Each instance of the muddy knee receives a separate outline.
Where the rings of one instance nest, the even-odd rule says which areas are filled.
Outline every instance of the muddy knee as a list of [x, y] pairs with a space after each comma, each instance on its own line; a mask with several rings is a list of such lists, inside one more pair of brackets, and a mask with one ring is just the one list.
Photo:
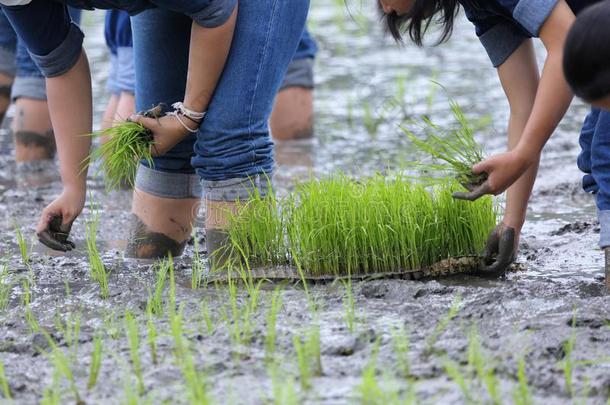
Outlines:
[[127, 257], [143, 259], [159, 259], [169, 256], [176, 257], [181, 256], [187, 243], [188, 239], [183, 241], [178, 241], [160, 232], [151, 231], [138, 216], [132, 214], [130, 234], [125, 254]]
[[56, 152], [56, 145], [53, 131], [49, 130], [46, 134], [41, 134], [33, 131], [19, 130], [14, 132], [14, 135], [16, 146], [24, 148], [36, 153], [41, 159], [53, 159]]

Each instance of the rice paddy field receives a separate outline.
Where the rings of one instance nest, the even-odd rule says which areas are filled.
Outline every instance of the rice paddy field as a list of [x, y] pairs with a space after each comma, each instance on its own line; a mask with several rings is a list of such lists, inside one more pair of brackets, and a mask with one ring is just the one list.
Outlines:
[[[497, 78], [469, 23], [461, 16], [452, 41], [437, 48], [398, 47], [382, 34], [374, 8], [351, 1], [348, 15], [343, 1], [313, 0], [308, 24], [321, 49], [316, 64], [316, 140], [277, 143], [274, 181], [280, 205], [296, 194], [301, 205], [288, 205], [281, 217], [273, 209], [255, 217], [271, 228], [286, 230], [283, 238], [273, 238], [267, 229], [252, 241], [236, 230], [234, 246], [251, 249], [248, 263], [241, 262], [222, 283], [206, 282], [204, 233], [199, 222], [184, 257], [154, 263], [123, 259], [130, 218], [130, 191], [107, 190], [94, 165], [89, 182], [92, 193], [85, 211], [72, 230], [77, 249], [63, 255], [46, 249], [35, 240], [34, 226], [40, 212], [61, 188], [55, 164], [18, 167], [12, 162], [12, 140], [3, 128], [0, 143], [0, 403], [31, 404], [471, 404], [610, 404], [610, 295], [603, 283], [603, 256], [596, 246], [598, 236], [594, 200], [579, 189], [580, 175], [576, 167], [579, 128], [588, 108], [576, 101], [545, 150], [521, 243], [518, 269], [501, 280], [488, 280], [469, 275], [424, 279], [385, 278], [296, 283], [265, 283], [248, 277], [248, 266], [278, 265], [315, 274], [341, 268], [360, 273], [399, 270], [431, 263], [445, 256], [470, 254], [479, 249], [501, 200], [481, 202], [478, 210], [462, 202], [446, 212], [469, 221], [452, 223], [452, 237], [408, 231], [409, 217], [390, 209], [400, 195], [402, 206], [414, 198], [412, 183], [396, 176], [396, 169], [422, 156], [402, 129], [422, 137], [421, 123], [428, 119], [443, 129], [456, 125], [451, 100], [459, 103], [486, 155], [504, 150], [508, 107]], [[102, 85], [109, 64], [103, 41], [102, 13], [87, 13], [83, 21], [93, 73], [98, 124], [107, 95]], [[391, 229], [338, 241], [343, 226], [368, 228], [370, 221], [353, 213], [368, 212], [377, 224], [385, 220]], [[419, 193], [416, 216], [430, 218], [449, 196], [447, 188], [434, 197]], [[432, 249], [411, 255], [407, 239], [393, 245], [384, 242], [394, 230], [428, 240]], [[341, 210], [341, 190], [358, 191], [359, 203]], [[305, 203], [325, 189], [326, 211]], [[335, 222], [315, 216], [326, 213], [337, 214]], [[306, 226], [320, 227], [319, 232], [306, 231]], [[340, 241], [345, 249], [335, 254]], [[310, 256], [312, 250], [326, 254]]]

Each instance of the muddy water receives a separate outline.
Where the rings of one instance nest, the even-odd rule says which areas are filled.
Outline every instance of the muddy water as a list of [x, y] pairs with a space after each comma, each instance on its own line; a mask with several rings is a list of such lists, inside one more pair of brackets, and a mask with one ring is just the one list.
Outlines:
[[[205, 375], [214, 402], [251, 404], [272, 402], [274, 387], [288, 389], [293, 375], [301, 399], [309, 403], [357, 403], [363, 373], [377, 347], [377, 379], [383, 392], [404, 397], [411, 386], [419, 403], [467, 403], [466, 397], [443, 369], [448, 360], [458, 363], [466, 376], [468, 335], [474, 325], [478, 328], [486, 364], [495, 370], [501, 399], [509, 404], [517, 387], [519, 359], [524, 359], [529, 389], [535, 403], [605, 403], [610, 394], [610, 297], [602, 285], [602, 254], [595, 248], [598, 236], [593, 199], [580, 191], [575, 159], [578, 152], [577, 134], [587, 107], [575, 103], [546, 149], [523, 236], [520, 258], [527, 269], [498, 282], [464, 277], [422, 282], [392, 280], [353, 283], [355, 324], [352, 332], [346, 325], [345, 288], [339, 284], [314, 285], [309, 290], [318, 310], [314, 318], [302, 287], [282, 286], [282, 307], [278, 316], [276, 353], [280, 378], [272, 379], [264, 360], [265, 321], [274, 286], [263, 286], [259, 306], [252, 318], [252, 341], [247, 347], [233, 343], [223, 314], [231, 312], [226, 286], [190, 290], [190, 247], [185, 258], [177, 262], [177, 303], [184, 306], [185, 331], [198, 367]], [[59, 321], [71, 323], [80, 316], [80, 335], [72, 366], [81, 398], [87, 403], [119, 403], [125, 396], [125, 386], [136, 387], [121, 315], [128, 309], [135, 313], [140, 324], [145, 396], [153, 402], [186, 403], [188, 399], [166, 318], [157, 318], [159, 362], [153, 366], [146, 343], [144, 307], [155, 278], [150, 264], [124, 260], [121, 254], [126, 239], [130, 198], [128, 191], [103, 195], [103, 181], [92, 177], [89, 184], [104, 216], [99, 238], [106, 265], [111, 269], [109, 299], [100, 300], [98, 286], [90, 280], [86, 260], [83, 218], [76, 223], [73, 233], [78, 249], [64, 256], [47, 250], [35, 242], [32, 231], [40, 211], [60, 190], [55, 167], [43, 167], [34, 175], [23, 174], [10, 162], [11, 141], [4, 130], [0, 160], [0, 257], [6, 258], [13, 287], [7, 310], [0, 311], [0, 355], [16, 403], [37, 403], [53, 379], [53, 366], [40, 349], [48, 346], [43, 335], [32, 332], [25, 319], [23, 279], [32, 278], [31, 312], [67, 352], [67, 338]], [[292, 181], [311, 172], [321, 174], [339, 169], [361, 175], [396, 166], [413, 154], [395, 126], [404, 119], [429, 115], [441, 124], [451, 124], [447, 95], [457, 99], [473, 120], [489, 117], [492, 125], [479, 133], [479, 140], [490, 153], [503, 150], [508, 109], [496, 76], [469, 25], [461, 20], [453, 40], [439, 49], [397, 48], [382, 36], [371, 13], [366, 19], [354, 1], [350, 9], [356, 20], [347, 19], [335, 2], [314, 1], [310, 26], [321, 47], [316, 73], [316, 141], [280, 144], [277, 149], [278, 167], [276, 178], [279, 193], [290, 189]], [[300, 392], [293, 339], [316, 323], [320, 325], [322, 374], [314, 378], [311, 391]], [[101, 115], [104, 100], [103, 73], [108, 65], [101, 37], [100, 15], [90, 14], [85, 18], [89, 54], [94, 68], [97, 117]], [[89, 392], [87, 385], [93, 336], [104, 336], [104, 353], [98, 386]], [[408, 376], [401, 371], [392, 339], [397, 327], [404, 327], [410, 339]], [[20, 226], [31, 245], [31, 272], [22, 263], [15, 240], [14, 224]], [[487, 402], [484, 385], [474, 380], [467, 383], [470, 398]], [[208, 332], [199, 305], [207, 301], [214, 328]], [[570, 397], [562, 364], [571, 363], [574, 398]], [[444, 328], [436, 328], [456, 301], [460, 309]], [[75, 402], [65, 381], [61, 384], [63, 403]], [[448, 94], [433, 89], [431, 77], [446, 86]], [[238, 308], [246, 304], [246, 292], [239, 290]], [[565, 343], [574, 335], [574, 351], [566, 351]], [[388, 401], [376, 393], [379, 403]]]

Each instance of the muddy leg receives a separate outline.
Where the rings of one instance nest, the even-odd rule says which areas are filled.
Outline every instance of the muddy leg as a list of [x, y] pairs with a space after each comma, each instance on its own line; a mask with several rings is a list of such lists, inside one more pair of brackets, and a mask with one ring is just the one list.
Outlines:
[[206, 220], [205, 224], [206, 234], [206, 245], [211, 269], [217, 269], [223, 267], [226, 263], [230, 255], [228, 234], [227, 231], [230, 214], [236, 214], [236, 203], [228, 201], [213, 201], [206, 198]]
[[196, 218], [198, 207], [200, 203], [200, 199], [174, 199], [157, 197], [136, 188], [134, 191], [132, 207], [132, 220], [130, 236], [125, 256], [137, 258], [155, 259], [164, 257], [170, 254], [175, 257], [182, 255], [185, 246], [190, 237], [192, 229], [192, 224]]
[[56, 150], [55, 140], [53, 135], [53, 131], [46, 100], [42, 100], [25, 98], [19, 98], [15, 103], [16, 114], [12, 126], [12, 130], [15, 142], [15, 158], [18, 163], [45, 160], [50, 160], [54, 158]]

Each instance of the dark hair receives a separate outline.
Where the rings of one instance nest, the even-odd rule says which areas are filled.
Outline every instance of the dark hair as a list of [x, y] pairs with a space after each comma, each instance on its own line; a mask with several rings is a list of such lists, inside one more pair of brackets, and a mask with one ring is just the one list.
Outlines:
[[586, 101], [592, 101], [610, 95], [610, 0], [606, 0], [582, 11], [571, 28], [567, 36], [564, 48], [563, 63], [564, 74], [575, 95]]
[[[439, 44], [445, 41], [451, 36], [454, 20], [459, 10], [459, 4], [458, 0], [416, 0], [413, 5], [410, 11], [404, 15], [400, 16], [394, 12], [382, 16], [385, 18], [387, 30], [394, 38], [397, 42], [402, 42], [402, 34], [406, 31], [413, 42], [419, 46], [423, 45], [423, 38], [428, 29], [433, 22], [442, 26], [442, 33], [436, 44]], [[383, 11], [380, 3], [378, 3], [380, 10]]]

